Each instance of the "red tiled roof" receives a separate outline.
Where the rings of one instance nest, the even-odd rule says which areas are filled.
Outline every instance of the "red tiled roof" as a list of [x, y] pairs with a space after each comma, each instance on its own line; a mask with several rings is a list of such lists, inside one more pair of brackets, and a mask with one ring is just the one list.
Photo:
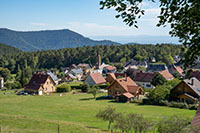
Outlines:
[[194, 126], [200, 126], [200, 105], [197, 109], [196, 113], [192, 121], [191, 125]]
[[106, 69], [112, 71], [110, 70], [115, 70], [117, 68], [114, 66], [105, 66]]
[[165, 71], [158, 72], [167, 80], [174, 79], [173, 75], [168, 72], [170, 71], [167, 70], [163, 70]]
[[113, 73], [109, 73], [106, 78], [106, 81], [110, 83], [114, 82], [116, 78], [115, 74]]
[[96, 73], [91, 73], [90, 75], [92, 79], [93, 79], [96, 84], [101, 84], [106, 83], [106, 81], [102, 75], [98, 72]]
[[[137, 85], [130, 77], [127, 77], [127, 79], [126, 78], [116, 79], [117, 82], [119, 83], [126, 91], [129, 92], [129, 90], [134, 90], [132, 89], [134, 86], [135, 88], [139, 88]], [[131, 88], [132, 87], [132, 88]]]
[[177, 66], [176, 69], [179, 74], [182, 75], [184, 71], [183, 71], [181, 67]]
[[155, 74], [153, 73], [148, 72], [144, 73], [143, 72], [140, 72], [136, 73], [136, 74], [133, 80], [137, 82], [152, 82], [150, 81], [154, 78]]
[[128, 98], [130, 98], [135, 97], [130, 93], [123, 93], [122, 95]]
[[127, 86], [128, 88], [128, 92], [132, 93], [136, 93], [140, 87], [136, 86], [129, 85]]

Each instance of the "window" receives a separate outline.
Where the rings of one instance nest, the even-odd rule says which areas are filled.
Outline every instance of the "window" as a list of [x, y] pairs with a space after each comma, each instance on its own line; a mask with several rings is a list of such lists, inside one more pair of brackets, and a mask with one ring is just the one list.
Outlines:
[[151, 87], [151, 84], [146, 84], [146, 87]]
[[53, 91], [53, 87], [52, 85], [51, 91]]

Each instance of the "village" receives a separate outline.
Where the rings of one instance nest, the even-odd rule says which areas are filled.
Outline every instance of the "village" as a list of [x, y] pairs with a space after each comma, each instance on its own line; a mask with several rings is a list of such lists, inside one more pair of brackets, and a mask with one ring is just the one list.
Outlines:
[[[180, 59], [176, 59], [176, 65], [167, 66], [163, 64], [156, 63], [155, 59], [149, 64], [145, 61], [135, 61], [132, 59], [131, 61], [124, 63], [124, 68], [121, 72], [117, 71], [116, 67], [101, 62], [101, 56], [98, 51], [97, 56], [97, 62], [95, 66], [91, 66], [90, 64], [81, 63], [77, 65], [74, 64], [64, 69], [65, 77], [60, 80], [55, 73], [51, 71], [43, 71], [35, 72], [29, 82], [21, 92], [18, 92], [18, 94], [41, 95], [45, 95], [52, 92], [56, 92], [56, 86], [59, 86], [61, 84], [70, 84], [70, 82], [81, 82], [90, 86], [98, 85], [102, 87], [100, 88], [103, 92], [107, 92], [107, 96], [116, 100], [119, 101], [129, 102], [132, 99], [141, 99], [148, 94], [148, 90], [152, 90], [158, 85], [163, 85], [159, 84], [159, 80], [169, 81], [174, 80], [177, 78], [181, 80], [177, 85], [170, 89], [170, 101], [181, 102], [192, 104], [198, 103], [198, 100], [200, 96], [200, 72], [197, 70], [190, 72], [188, 77], [179, 64]], [[4, 87], [4, 78], [0, 76], [0, 84], [2, 90]], [[142, 67], [146, 69], [146, 72], [138, 68]], [[160, 76], [162, 78], [156, 78]], [[77, 89], [81, 87], [79, 86]], [[65, 92], [65, 90], [62, 91]]]
[[[64, 96], [67, 93], [74, 92], [70, 94], [84, 93], [88, 93], [93, 95], [95, 99], [101, 98], [106, 99], [113, 99], [113, 101], [121, 103], [137, 103], [147, 105], [155, 105], [171, 107], [176, 108], [193, 109], [194, 110], [198, 109], [196, 114], [192, 121], [192, 125], [196, 126], [200, 126], [199, 117], [199, 113], [200, 109], [198, 108], [200, 93], [200, 73], [197, 69], [193, 69], [189, 74], [181, 68], [184, 67], [180, 65], [179, 58], [174, 59], [175, 61], [173, 65], [167, 66], [163, 64], [156, 63], [155, 59], [153, 59], [150, 64], [146, 61], [136, 61], [132, 59], [128, 62], [124, 63], [123, 70], [119, 72], [116, 67], [111, 65], [107, 64], [101, 62], [101, 55], [97, 51], [96, 60], [96, 65], [94, 66], [85, 63], [75, 64], [65, 68], [64, 72], [65, 74], [64, 78], [58, 78], [56, 74], [52, 71], [39, 71], [34, 73], [31, 78], [29, 82], [25, 85], [24, 89], [15, 92], [15, 95], [22, 96], [20, 95], [27, 96], [41, 96], [43, 95], [48, 96], [52, 93], [58, 93], [60, 97]], [[1, 90], [4, 90], [4, 78], [0, 76], [0, 84]], [[168, 88], [168, 93], [164, 94], [160, 93], [155, 93], [162, 90]], [[70, 84], [75, 84], [78, 83], [80, 84], [75, 86], [70, 86]], [[102, 93], [100, 97], [98, 97], [98, 93]], [[2, 94], [6, 95], [7, 91]], [[160, 99], [161, 96], [164, 96], [164, 98]], [[138, 69], [142, 67], [144, 69]]]

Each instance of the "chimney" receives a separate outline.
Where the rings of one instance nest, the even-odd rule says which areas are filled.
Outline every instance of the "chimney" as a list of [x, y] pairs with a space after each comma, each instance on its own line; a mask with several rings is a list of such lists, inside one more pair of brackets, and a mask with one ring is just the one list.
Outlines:
[[194, 84], [194, 79], [192, 77], [191, 82], [192, 87]]
[[125, 81], [127, 81], [127, 73], [125, 73]]

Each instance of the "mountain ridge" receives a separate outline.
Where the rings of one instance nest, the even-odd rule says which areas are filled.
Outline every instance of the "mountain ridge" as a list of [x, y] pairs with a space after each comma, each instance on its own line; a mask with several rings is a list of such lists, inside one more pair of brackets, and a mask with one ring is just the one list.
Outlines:
[[5, 28], [0, 28], [0, 43], [1, 43], [18, 48], [24, 51], [35, 51], [42, 50], [57, 49], [68, 48], [72, 48], [80, 46], [86, 46], [91, 45], [89, 46], [100, 45], [110, 45], [114, 44], [119, 45], [120, 43], [115, 42], [108, 40], [100, 40], [102, 41], [93, 40], [80, 34], [68, 29], [51, 30], [31, 31], [16, 31]]

